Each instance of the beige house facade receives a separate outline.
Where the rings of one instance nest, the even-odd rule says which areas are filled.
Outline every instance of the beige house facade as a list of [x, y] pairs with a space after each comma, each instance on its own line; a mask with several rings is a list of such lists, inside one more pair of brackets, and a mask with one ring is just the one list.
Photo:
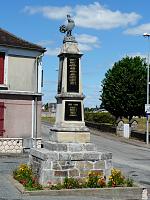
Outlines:
[[42, 47], [38, 45], [28, 42], [0, 28], [0, 138], [21, 138], [25, 139], [29, 138], [33, 139], [34, 138], [40, 137], [41, 117], [41, 107], [42, 95], [41, 91], [42, 83], [42, 59], [43, 55], [46, 50]]

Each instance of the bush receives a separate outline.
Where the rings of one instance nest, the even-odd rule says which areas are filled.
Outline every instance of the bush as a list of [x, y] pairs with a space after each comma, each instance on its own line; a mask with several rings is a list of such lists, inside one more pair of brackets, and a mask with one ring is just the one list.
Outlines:
[[85, 112], [85, 120], [87, 121], [99, 123], [105, 123], [114, 124], [115, 122], [115, 117], [114, 117], [109, 113], [104, 112], [100, 113], [99, 112], [95, 113], [91, 112]]
[[89, 176], [87, 180], [87, 185], [86, 183], [87, 187], [92, 188], [102, 188], [106, 186], [106, 182], [105, 178], [101, 176], [101, 174], [95, 172], [91, 172], [90, 171]]
[[109, 177], [108, 186], [113, 187], [117, 187], [117, 186], [121, 187], [119, 186], [133, 187], [133, 179], [129, 178], [126, 179], [125, 176], [123, 176], [122, 172], [118, 169], [113, 168], [111, 171], [111, 175]]
[[42, 187], [38, 182], [37, 178], [35, 176], [34, 177], [31, 169], [28, 165], [24, 164], [21, 164], [17, 169], [13, 171], [13, 175], [14, 179], [18, 180], [26, 189], [31, 190], [37, 190], [42, 189]]

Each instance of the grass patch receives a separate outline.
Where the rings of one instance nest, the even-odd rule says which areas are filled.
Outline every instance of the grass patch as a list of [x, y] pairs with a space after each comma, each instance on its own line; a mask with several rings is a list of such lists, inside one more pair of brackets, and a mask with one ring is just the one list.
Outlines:
[[41, 119], [43, 122], [47, 122], [51, 124], [54, 124], [55, 122], [55, 117], [41, 117]]
[[[146, 130], [146, 117], [143, 117], [139, 118], [132, 118], [134, 119], [138, 122], [138, 126], [137, 131], [141, 132], [145, 132]], [[124, 123], [129, 123], [128, 119], [127, 118], [123, 118]], [[149, 132], [150, 130], [150, 125], [149, 127]], [[149, 123], [150, 123], [150, 122], [149, 121]]]

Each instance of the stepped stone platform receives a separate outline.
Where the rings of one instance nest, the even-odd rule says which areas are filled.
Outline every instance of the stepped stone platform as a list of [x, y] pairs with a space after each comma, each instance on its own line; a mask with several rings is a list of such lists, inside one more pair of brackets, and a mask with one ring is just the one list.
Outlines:
[[29, 161], [33, 170], [33, 171], [39, 178], [39, 182], [43, 185], [47, 185], [49, 181], [50, 182], [54, 184], [63, 182], [63, 181], [65, 177], [69, 177], [80, 178], [87, 177], [89, 172], [92, 171], [97, 172], [102, 176], [106, 177], [107, 180], [109, 175], [110, 175], [110, 171], [112, 167], [112, 154], [110, 153], [104, 152], [106, 153], [96, 151], [96, 148], [94, 144], [90, 143], [60, 143], [48, 141], [45, 141], [43, 145], [44, 145], [44, 148], [38, 149], [32, 149], [30, 153], [30, 157]]

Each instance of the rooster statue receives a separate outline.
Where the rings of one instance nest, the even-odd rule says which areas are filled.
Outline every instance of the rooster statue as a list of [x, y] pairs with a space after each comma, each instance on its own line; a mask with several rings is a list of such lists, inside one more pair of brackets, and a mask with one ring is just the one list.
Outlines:
[[74, 20], [70, 18], [72, 17], [69, 15], [67, 15], [68, 24], [66, 25], [64, 25], [60, 26], [59, 30], [61, 30], [59, 31], [63, 33], [67, 32], [66, 36], [68, 37], [72, 36], [71, 33], [73, 29], [75, 26]]

